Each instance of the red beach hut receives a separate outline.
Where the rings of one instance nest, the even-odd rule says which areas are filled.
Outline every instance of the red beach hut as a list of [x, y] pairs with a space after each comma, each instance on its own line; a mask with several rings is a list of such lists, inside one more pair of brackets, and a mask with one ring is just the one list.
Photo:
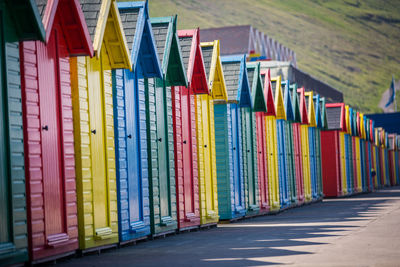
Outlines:
[[36, 1], [46, 32], [45, 44], [38, 41], [22, 42], [20, 47], [23, 117], [24, 127], [27, 199], [28, 224], [30, 255], [33, 261], [48, 257], [56, 257], [74, 250], [78, 248], [78, 235], [76, 199], [74, 147], [69, 57], [83, 55], [93, 55], [93, 50], [90, 38], [80, 5], [77, 0], [61, 0], [59, 1]]
[[345, 155], [341, 155], [341, 145], [340, 132], [346, 130], [345, 115], [345, 107], [344, 103], [331, 103], [326, 105], [327, 129], [321, 132], [321, 143], [323, 144], [321, 147], [322, 170], [323, 184], [323, 192], [325, 196], [330, 197], [340, 196], [343, 194], [342, 187], [342, 174], [341, 169], [345, 166], [342, 166], [342, 158]]
[[176, 181], [176, 189], [178, 216], [178, 226], [179, 230], [183, 230], [198, 227], [200, 223], [199, 194], [197, 156], [197, 146], [195, 112], [194, 94], [206, 94], [209, 92], [204, 64], [200, 44], [199, 29], [181, 30], [178, 33], [185, 68], [187, 72], [188, 87], [182, 86], [177, 86], [172, 89], [172, 100], [174, 135], [175, 165]]

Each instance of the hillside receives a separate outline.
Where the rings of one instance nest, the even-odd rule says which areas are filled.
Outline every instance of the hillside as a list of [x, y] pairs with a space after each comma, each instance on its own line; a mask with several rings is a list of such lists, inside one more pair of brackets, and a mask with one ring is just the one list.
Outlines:
[[[389, 86], [393, 73], [398, 80], [400, 75], [400, 6], [397, 0], [366, 0], [362, 1], [348, 0], [341, 1], [307, 0], [284, 0], [278, 1], [264, 0], [150, 0], [150, 16], [154, 17], [178, 14], [178, 29], [198, 27], [203, 28], [233, 25], [250, 24], [271, 36], [286, 46], [296, 51], [298, 67], [338, 89], [344, 93], [345, 101], [361, 111], [368, 113], [382, 111], [378, 106], [382, 94]], [[398, 106], [400, 106], [400, 97], [397, 97]]]

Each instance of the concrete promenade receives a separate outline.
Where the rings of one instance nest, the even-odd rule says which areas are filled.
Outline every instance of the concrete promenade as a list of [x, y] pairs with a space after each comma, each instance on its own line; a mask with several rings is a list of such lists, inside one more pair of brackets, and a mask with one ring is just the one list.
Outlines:
[[140, 242], [136, 245], [106, 251], [98, 255], [86, 255], [82, 257], [58, 261], [56, 265], [65, 266], [219, 266], [256, 266], [279, 265], [302, 266], [400, 266], [400, 187], [393, 187], [384, 189], [368, 194], [364, 194], [346, 198], [328, 199], [322, 202], [286, 211], [276, 215], [258, 217], [229, 224], [221, 224], [213, 229], [181, 234], [151, 241]]

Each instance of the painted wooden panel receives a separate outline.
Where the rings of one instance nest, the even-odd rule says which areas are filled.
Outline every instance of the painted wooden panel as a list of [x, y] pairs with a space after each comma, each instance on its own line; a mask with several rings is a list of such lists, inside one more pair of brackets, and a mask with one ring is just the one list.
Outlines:
[[218, 199], [216, 171], [215, 140], [214, 105], [212, 96], [205, 94], [200, 95], [196, 95], [195, 98], [197, 138], [198, 164], [199, 174], [199, 184], [200, 214], [201, 224], [209, 224], [218, 222]]
[[376, 173], [375, 182], [375, 188], [380, 188], [381, 186], [381, 171], [380, 158], [380, 154], [379, 147], [374, 144], [373, 145], [374, 156], [375, 166]]
[[322, 147], [321, 156], [323, 167], [322, 171], [323, 181], [323, 192], [325, 196], [330, 197], [336, 197], [341, 195], [341, 167], [340, 148], [339, 131], [321, 131], [321, 141], [324, 145]]
[[323, 165], [322, 167], [321, 150], [322, 145], [321, 140], [321, 128], [317, 128], [316, 131], [316, 155], [317, 177], [318, 195], [319, 199], [322, 199], [324, 197], [323, 192], [323, 186], [322, 173]]
[[312, 200], [311, 181], [310, 166], [310, 162], [309, 135], [309, 129], [308, 125], [301, 125], [301, 134], [302, 156], [303, 175], [304, 179], [304, 186], [305, 202], [309, 202]]
[[194, 96], [187, 87], [180, 86], [175, 88], [172, 92], [174, 136], [175, 160], [176, 183], [178, 214], [178, 228], [183, 229], [195, 226], [200, 224], [200, 217], [198, 187], [197, 146], [195, 120], [195, 115]]
[[285, 144], [287, 167], [287, 174], [289, 193], [289, 201], [292, 206], [297, 204], [297, 191], [296, 183], [295, 160], [295, 155], [294, 151], [295, 151], [293, 135], [293, 129], [292, 122], [290, 121], [285, 121], [284, 128], [285, 126]]
[[275, 116], [265, 116], [266, 128], [267, 151], [268, 155], [268, 177], [269, 193], [270, 207], [271, 211], [276, 211], [280, 209], [280, 199], [279, 176], [278, 164], [277, 129], [277, 125]]
[[40, 42], [23, 42], [20, 48], [22, 68], [22, 87], [25, 131], [24, 135], [26, 140], [25, 149], [26, 172], [28, 191], [28, 206], [31, 258], [35, 260], [60, 254], [77, 249], [78, 245], [77, 212], [76, 199], [74, 148], [69, 57], [69, 53], [60, 22], [56, 17], [47, 45]]
[[19, 47], [17, 33], [4, 3], [2, 1], [0, 4], [0, 266], [5, 266], [18, 263], [22, 263], [28, 259], [28, 255], [27, 250], [28, 246], [26, 206], [24, 160], [23, 122], [21, 100], [21, 88]]
[[385, 176], [386, 174], [385, 184], [386, 186], [390, 186], [390, 176], [389, 161], [389, 157], [387, 145], [384, 149], [384, 154], [385, 170]]
[[118, 194], [119, 236], [121, 242], [144, 237], [150, 234], [149, 199], [149, 163], [147, 159], [147, 128], [145, 123], [146, 117], [145, 92], [148, 92], [148, 87], [143, 78], [139, 79], [138, 69], [133, 72], [121, 69], [112, 71], [113, 100], [114, 116], [114, 127], [116, 156], [117, 196]]
[[302, 155], [300, 127], [300, 123], [293, 123], [292, 125], [293, 129], [294, 159], [295, 167], [296, 187], [297, 199], [297, 203], [300, 205], [304, 203], [304, 181], [303, 174]]
[[259, 200], [260, 213], [268, 213], [270, 208], [269, 203], [268, 168], [267, 166], [268, 156], [267, 148], [266, 131], [266, 127], [265, 122], [264, 113], [260, 112], [256, 112], [256, 117], [257, 142], [257, 149], [258, 157], [257, 155], [258, 171]]
[[242, 145], [243, 164], [245, 187], [245, 195], [246, 215], [251, 216], [259, 213], [259, 199], [257, 171], [256, 135], [256, 131], [255, 114], [250, 108], [241, 108], [240, 113], [241, 121], [242, 137], [241, 141]]
[[353, 193], [353, 185], [352, 181], [353, 173], [352, 163], [351, 142], [351, 136], [347, 134], [345, 136], [345, 145], [346, 165], [346, 185], [348, 195]]
[[360, 138], [359, 143], [360, 155], [361, 175], [361, 180], [362, 190], [363, 192], [367, 192], [368, 190], [368, 173], [367, 175], [368, 166], [367, 168], [368, 162], [368, 158], [366, 154], [366, 147], [365, 140]]
[[241, 157], [238, 127], [237, 108], [237, 104], [215, 104], [214, 107], [215, 131], [216, 145], [216, 163], [217, 173], [218, 195], [218, 201], [219, 215], [221, 220], [228, 220], [236, 218], [243, 217], [246, 213], [244, 197], [244, 190], [243, 171], [241, 167], [239, 158]]
[[356, 138], [355, 136], [351, 136], [352, 157], [353, 171], [353, 181], [352, 179], [353, 187], [353, 192], [359, 192], [358, 179], [358, 173], [357, 154], [357, 148], [356, 150], [357, 145]]
[[229, 104], [231, 119], [232, 143], [233, 158], [234, 174], [234, 202], [235, 212], [240, 216], [244, 216], [246, 212], [245, 193], [245, 181], [244, 177], [245, 175], [245, 171], [243, 167], [243, 142], [241, 141], [242, 137], [241, 120], [241, 115], [239, 106], [236, 104]]
[[117, 202], [114, 132], [111, 66], [107, 49], [104, 46], [98, 58], [80, 57], [71, 59], [71, 77], [73, 93], [75, 150], [77, 154], [76, 159], [79, 236], [79, 246], [83, 249], [110, 244], [118, 242], [118, 225]]
[[290, 203], [290, 197], [288, 171], [287, 167], [288, 163], [286, 155], [286, 144], [285, 140], [286, 134], [286, 126], [285, 128], [286, 120], [276, 120], [277, 130], [277, 137], [278, 159], [279, 180], [280, 196], [280, 203], [282, 209], [289, 207]]
[[174, 150], [172, 116], [172, 106], [171, 91], [174, 87], [166, 87], [164, 81], [152, 79], [148, 79], [149, 87], [146, 91], [146, 109], [147, 141], [149, 164], [149, 173], [150, 196], [151, 218], [152, 234], [164, 233], [172, 231], [177, 228], [177, 213], [176, 200]]
[[378, 147], [378, 155], [379, 161], [380, 179], [380, 186], [385, 186], [386, 182], [386, 172], [385, 167], [384, 148], [382, 147]]
[[346, 157], [347, 159], [346, 152], [346, 140], [345, 133], [343, 132], [339, 132], [340, 153], [340, 157], [341, 165], [340, 163], [341, 171], [341, 177], [342, 193], [343, 195], [347, 195], [348, 194], [347, 187], [347, 162]]
[[355, 162], [357, 170], [357, 190], [358, 192], [362, 192], [363, 190], [362, 175], [362, 171], [361, 154], [360, 139], [359, 137], [355, 137], [355, 152], [356, 156], [355, 157], [356, 161]]
[[309, 127], [308, 129], [309, 149], [310, 172], [310, 176], [311, 188], [312, 199], [314, 200], [318, 199], [317, 175], [317, 170], [316, 163], [317, 165], [316, 158], [316, 127]]
[[400, 183], [400, 159], [399, 154], [400, 154], [399, 150], [396, 150], [395, 153], [395, 160], [394, 164], [396, 169], [396, 185], [399, 185]]
[[372, 174], [372, 169], [374, 169], [373, 161], [372, 158], [371, 143], [367, 140], [365, 140], [365, 146], [366, 152], [365, 150], [366, 156], [366, 165], [367, 181], [368, 191], [371, 192], [373, 191], [374, 187], [373, 179]]

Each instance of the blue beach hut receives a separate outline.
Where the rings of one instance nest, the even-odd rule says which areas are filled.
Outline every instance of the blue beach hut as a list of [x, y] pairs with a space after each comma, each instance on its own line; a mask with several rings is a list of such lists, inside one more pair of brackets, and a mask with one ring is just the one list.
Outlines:
[[132, 63], [132, 71], [125, 69], [112, 70], [114, 112], [116, 164], [119, 226], [119, 237], [121, 243], [127, 242], [145, 237], [150, 234], [149, 180], [149, 169], [147, 147], [146, 109], [145, 100], [146, 88], [144, 78], [163, 78], [148, 12], [148, 2], [119, 2], [118, 7]]

